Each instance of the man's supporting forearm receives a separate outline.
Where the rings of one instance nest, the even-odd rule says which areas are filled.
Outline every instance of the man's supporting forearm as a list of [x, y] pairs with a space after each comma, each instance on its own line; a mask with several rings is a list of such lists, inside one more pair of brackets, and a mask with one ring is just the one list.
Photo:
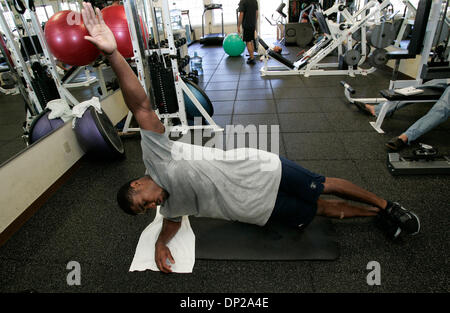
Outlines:
[[141, 85], [137, 77], [133, 71], [130, 66], [119, 52], [116, 49], [111, 55], [107, 57], [110, 63], [112, 68], [116, 75], [119, 81], [120, 87], [126, 104], [131, 111], [134, 112], [143, 108], [151, 110], [151, 107], [147, 95], [145, 91]]
[[173, 237], [177, 233], [181, 226], [181, 222], [175, 222], [165, 219], [164, 218], [162, 229], [156, 242], [156, 246], [158, 244], [168, 245], [167, 244]]

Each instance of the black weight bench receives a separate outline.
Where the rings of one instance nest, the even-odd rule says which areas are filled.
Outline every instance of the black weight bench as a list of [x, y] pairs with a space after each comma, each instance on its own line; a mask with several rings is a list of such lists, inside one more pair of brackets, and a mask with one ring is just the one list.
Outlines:
[[440, 88], [425, 87], [421, 87], [417, 89], [423, 90], [423, 92], [419, 94], [411, 95], [404, 95], [396, 93], [394, 90], [389, 89], [381, 90], [380, 93], [386, 100], [391, 101], [409, 101], [413, 102], [416, 101], [422, 101], [426, 100], [435, 101], [439, 100], [444, 90]]
[[445, 89], [441, 87], [437, 86], [422, 86], [417, 88], [423, 90], [423, 92], [419, 94], [411, 95], [404, 95], [396, 93], [393, 89], [380, 90], [380, 94], [387, 100], [382, 103], [381, 109], [375, 122], [369, 122], [375, 130], [380, 133], [385, 133], [381, 128], [381, 126], [387, 113], [392, 106], [397, 105], [398, 102], [406, 103], [429, 102], [435, 102], [440, 99]]
[[269, 47], [261, 38], [258, 38], [259, 42], [268, 53], [269, 57], [270, 56], [284, 65], [291, 69], [294, 69], [295, 67], [293, 63], [289, 60], [284, 57], [280, 54], [275, 52], [271, 49]]

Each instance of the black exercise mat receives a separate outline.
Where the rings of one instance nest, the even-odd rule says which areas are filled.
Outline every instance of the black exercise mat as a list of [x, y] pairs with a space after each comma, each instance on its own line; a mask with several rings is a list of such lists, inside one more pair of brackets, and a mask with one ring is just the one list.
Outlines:
[[254, 225], [215, 219], [190, 217], [190, 223], [196, 237], [196, 259], [229, 260], [336, 260], [339, 256], [339, 245], [333, 239], [334, 232], [330, 221], [326, 218], [316, 217], [311, 224], [302, 231], [274, 223], [261, 227]]

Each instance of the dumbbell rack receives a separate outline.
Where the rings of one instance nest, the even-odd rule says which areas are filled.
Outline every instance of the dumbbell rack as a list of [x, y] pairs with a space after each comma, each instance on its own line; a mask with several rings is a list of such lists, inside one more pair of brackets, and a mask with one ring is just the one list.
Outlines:
[[[134, 54], [133, 58], [136, 64], [137, 68], [138, 79], [149, 97], [151, 103], [155, 105], [155, 91], [151, 88], [152, 82], [147, 58], [155, 53], [164, 60], [164, 58], [169, 58], [173, 76], [173, 83], [175, 87], [178, 111], [173, 113], [162, 113], [156, 106], [154, 109], [159, 118], [163, 121], [165, 127], [172, 132], [177, 132], [185, 134], [190, 130], [201, 129], [209, 129], [216, 132], [224, 131], [216, 124], [184, 82], [180, 74], [177, 56], [177, 49], [174, 39], [170, 18], [170, 12], [167, 0], [162, 0], [162, 14], [164, 29], [166, 34], [167, 48], [161, 48], [161, 42], [156, 22], [155, 12], [152, 0], [142, 0], [143, 8], [144, 24], [149, 27], [146, 11], [150, 12], [154, 38], [157, 49], [148, 49], [143, 37], [136, 34], [143, 34], [140, 28], [138, 6], [139, 0], [124, 0], [123, 2], [128, 22]], [[188, 125], [183, 92], [187, 95], [209, 125]], [[129, 111], [122, 133], [139, 131], [139, 128], [131, 128], [130, 126], [132, 115]], [[174, 125], [179, 121], [182, 125]]]

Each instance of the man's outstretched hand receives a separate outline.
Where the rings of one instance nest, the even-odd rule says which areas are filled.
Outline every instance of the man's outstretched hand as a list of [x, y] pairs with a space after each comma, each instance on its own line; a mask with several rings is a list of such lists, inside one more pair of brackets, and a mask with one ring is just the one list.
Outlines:
[[83, 2], [82, 16], [85, 25], [90, 35], [83, 37], [87, 40], [91, 42], [101, 51], [107, 55], [111, 55], [117, 48], [116, 40], [112, 32], [109, 28], [105, 23], [103, 19], [101, 11], [96, 7], [96, 14], [93, 8], [90, 3]]
[[155, 261], [157, 266], [161, 271], [165, 273], [169, 273], [172, 272], [170, 264], [166, 263], [168, 259], [172, 265], [176, 262], [175, 261], [168, 247], [164, 244], [159, 243], [157, 242], [155, 246]]

